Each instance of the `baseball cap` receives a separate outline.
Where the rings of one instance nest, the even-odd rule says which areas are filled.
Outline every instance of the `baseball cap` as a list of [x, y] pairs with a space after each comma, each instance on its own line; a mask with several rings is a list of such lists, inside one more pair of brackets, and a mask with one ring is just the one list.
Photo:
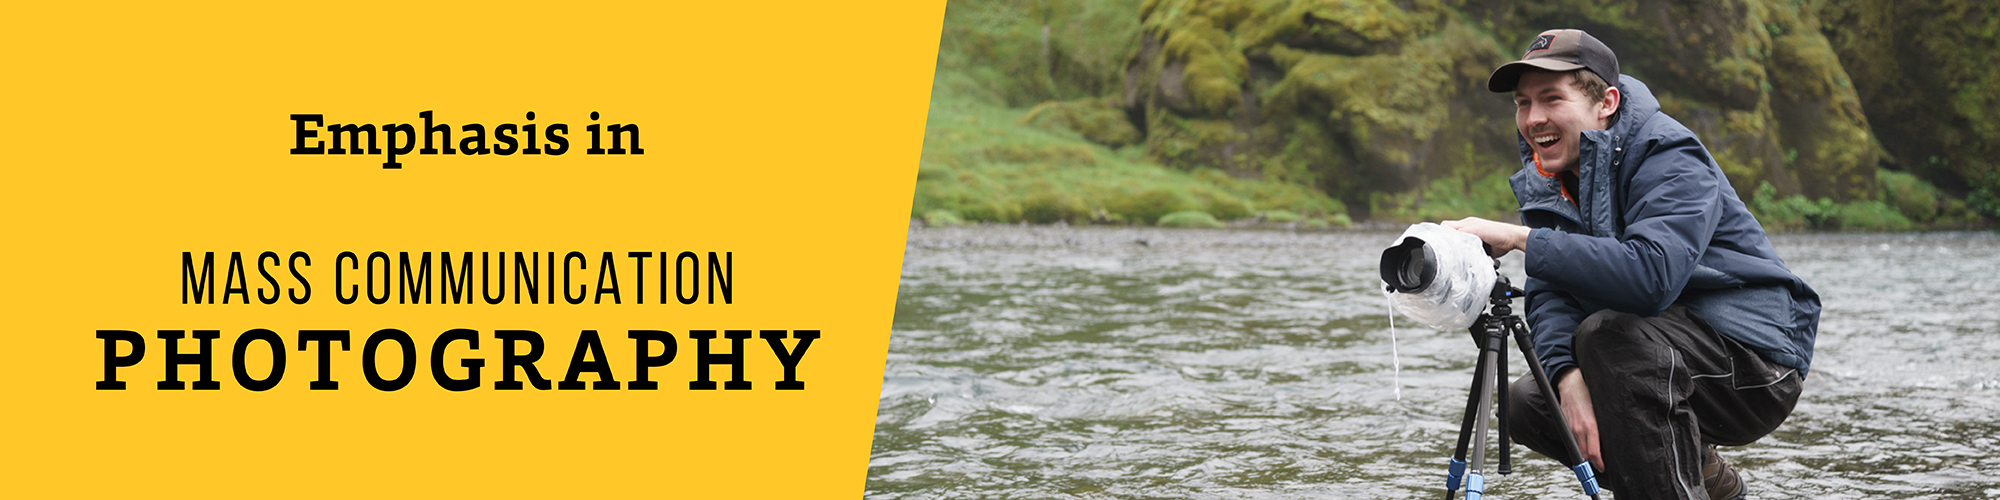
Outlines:
[[1505, 93], [1514, 91], [1523, 72], [1533, 69], [1564, 72], [1587, 68], [1613, 87], [1619, 84], [1618, 62], [1614, 53], [1600, 41], [1582, 30], [1572, 29], [1556, 29], [1543, 32], [1537, 36], [1524, 53], [1521, 60], [1507, 63], [1495, 70], [1490, 77], [1487, 85], [1490, 92]]

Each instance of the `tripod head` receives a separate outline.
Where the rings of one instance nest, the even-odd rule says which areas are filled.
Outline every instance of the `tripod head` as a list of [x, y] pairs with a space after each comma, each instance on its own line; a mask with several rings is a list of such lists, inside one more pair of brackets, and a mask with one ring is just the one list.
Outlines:
[[[1497, 274], [1501, 264], [1498, 258], [1493, 258], [1493, 266], [1496, 275], [1494, 283], [1489, 293], [1489, 313], [1492, 317], [1499, 318], [1512, 316], [1511, 301], [1515, 298], [1525, 297], [1525, 293], [1522, 289], [1512, 286], [1510, 281], [1506, 276]], [[1491, 247], [1487, 246], [1489, 253]]]
[[1525, 297], [1525, 293], [1522, 289], [1512, 286], [1509, 279], [1505, 276], [1497, 276], [1495, 283], [1490, 293], [1489, 302], [1495, 316], [1508, 316], [1511, 312], [1500, 308], [1510, 309], [1511, 301], [1516, 298]]

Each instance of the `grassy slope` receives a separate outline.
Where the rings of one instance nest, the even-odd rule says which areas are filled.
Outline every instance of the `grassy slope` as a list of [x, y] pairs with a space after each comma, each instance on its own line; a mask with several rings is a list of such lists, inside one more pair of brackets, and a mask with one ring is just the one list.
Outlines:
[[1335, 224], [1345, 225], [1345, 207], [1315, 190], [1297, 185], [1232, 178], [1212, 170], [1181, 171], [1147, 163], [1138, 145], [1114, 149], [1085, 140], [1080, 134], [1066, 129], [1022, 124], [1020, 118], [1028, 111], [934, 90], [912, 215], [938, 222], [956, 220], [968, 222], [1127, 222], [1152, 224], [1168, 213], [1196, 210], [1227, 220], [1251, 217], [1266, 211], [1284, 211]]

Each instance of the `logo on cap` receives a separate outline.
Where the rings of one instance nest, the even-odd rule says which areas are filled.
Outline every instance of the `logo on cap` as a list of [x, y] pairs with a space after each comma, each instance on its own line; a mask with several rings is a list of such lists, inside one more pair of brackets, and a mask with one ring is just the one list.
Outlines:
[[1552, 34], [1544, 34], [1535, 39], [1524, 53], [1523, 58], [1525, 59], [1527, 55], [1540, 50], [1546, 50], [1550, 48], [1556, 35]]

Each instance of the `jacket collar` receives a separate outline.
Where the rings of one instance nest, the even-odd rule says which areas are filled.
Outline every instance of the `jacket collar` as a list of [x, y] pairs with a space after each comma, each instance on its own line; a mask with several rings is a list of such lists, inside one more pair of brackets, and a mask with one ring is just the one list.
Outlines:
[[1613, 171], [1614, 161], [1646, 121], [1659, 112], [1659, 103], [1644, 83], [1627, 75], [1621, 75], [1619, 84], [1621, 103], [1608, 129], [1582, 131], [1577, 172], [1578, 188], [1574, 194], [1576, 206], [1563, 198], [1559, 179], [1541, 176], [1535, 164], [1532, 149], [1524, 138], [1517, 133], [1518, 150], [1523, 168], [1509, 179], [1523, 208], [1519, 211], [1546, 210], [1566, 218], [1588, 233], [1604, 236], [1616, 236], [1617, 211], [1613, 207], [1612, 190], [1623, 183], [1612, 179], [1622, 175]]

